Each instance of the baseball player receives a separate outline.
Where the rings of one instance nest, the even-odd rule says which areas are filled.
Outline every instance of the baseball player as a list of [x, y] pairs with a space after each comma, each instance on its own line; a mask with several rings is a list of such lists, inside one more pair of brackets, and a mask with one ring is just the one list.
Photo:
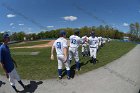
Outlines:
[[54, 48], [56, 50], [58, 63], [58, 69], [59, 79], [62, 79], [62, 69], [63, 63], [65, 65], [67, 72], [67, 79], [70, 79], [70, 69], [69, 65], [67, 61], [67, 55], [68, 57], [67, 53], [68, 45], [66, 38], [65, 40], [66, 34], [66, 32], [62, 31], [60, 31], [60, 36], [54, 43], [52, 47], [51, 54], [51, 60], [54, 60], [54, 54], [53, 56]]
[[80, 44], [81, 40], [79, 36], [79, 31], [75, 31], [74, 34], [75, 35], [72, 35], [69, 37], [70, 41], [69, 54], [69, 61], [71, 64], [72, 58], [72, 56], [74, 56], [76, 63], [76, 71], [79, 71], [80, 69], [80, 64], [79, 59], [78, 48]]
[[102, 43], [102, 37], [101, 36], [99, 37], [98, 38], [99, 41], [98, 44], [100, 47]]
[[95, 37], [95, 34], [93, 30], [90, 34], [91, 36], [89, 38], [89, 45], [90, 53], [91, 61], [94, 65], [96, 62], [96, 56], [98, 43], [98, 39], [99, 38]]
[[0, 61], [1, 65], [5, 72], [7, 78], [8, 78], [11, 85], [16, 92], [19, 93], [20, 91], [16, 89], [15, 85], [15, 81], [13, 80], [17, 80], [22, 87], [25, 88], [26, 87], [22, 82], [16, 70], [15, 65], [17, 68], [17, 66], [16, 62], [12, 59], [8, 45], [8, 43], [10, 40], [9, 35], [8, 34], [4, 34], [3, 37], [3, 43], [0, 47]]
[[[88, 45], [88, 38], [87, 35], [85, 34], [85, 36], [82, 37], [82, 56], [88, 56], [88, 49], [87, 49], [87, 45]], [[86, 50], [87, 50], [87, 51]], [[86, 53], [87, 52], [87, 53]]]

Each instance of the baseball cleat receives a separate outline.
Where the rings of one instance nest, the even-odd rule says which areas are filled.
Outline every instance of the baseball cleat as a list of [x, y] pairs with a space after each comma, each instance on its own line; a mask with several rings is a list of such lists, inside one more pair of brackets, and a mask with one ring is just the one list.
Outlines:
[[70, 78], [71, 77], [67, 76], [67, 79], [70, 80]]
[[76, 68], [76, 71], [80, 71], [81, 69]]
[[62, 78], [62, 76], [59, 76], [60, 81]]
[[20, 91], [18, 90], [16, 90], [16, 93], [20, 93]]

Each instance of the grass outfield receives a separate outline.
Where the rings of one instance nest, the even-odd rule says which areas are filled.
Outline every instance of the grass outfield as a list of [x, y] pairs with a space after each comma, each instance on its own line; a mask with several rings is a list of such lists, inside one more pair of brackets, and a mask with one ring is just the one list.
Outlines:
[[[40, 54], [38, 55], [14, 55], [12, 54], [13, 57], [16, 61], [18, 65], [18, 67], [17, 69], [21, 77], [21, 78], [26, 79], [31, 79], [42, 80], [46, 79], [57, 78], [58, 74], [57, 73], [57, 60], [51, 61], [50, 58], [50, 54], [51, 48], [44, 48], [40, 49], [13, 49], [12, 48], [11, 53], [18, 52], [33, 52], [40, 51]], [[108, 43], [98, 52], [97, 57], [97, 58], [99, 61], [98, 63], [94, 65], [89, 62], [88, 63], [89, 57], [83, 57], [80, 55], [81, 69], [82, 70], [78, 72], [74, 72], [74, 60], [71, 65], [72, 69], [72, 74], [81, 74], [87, 72], [105, 65], [111, 62], [116, 59], [120, 58], [120, 57], [128, 52], [133, 48], [137, 45], [136, 44], [130, 43], [119, 42], [117, 41], [113, 41], [109, 43]], [[0, 72], [1, 74], [1, 69]], [[78, 53], [80, 54], [80, 52]]]
[[32, 46], [36, 45], [45, 44], [49, 42], [50, 41], [27, 41], [29, 42], [25, 42], [12, 44], [8, 45], [11, 47], [17, 47], [28, 46]]

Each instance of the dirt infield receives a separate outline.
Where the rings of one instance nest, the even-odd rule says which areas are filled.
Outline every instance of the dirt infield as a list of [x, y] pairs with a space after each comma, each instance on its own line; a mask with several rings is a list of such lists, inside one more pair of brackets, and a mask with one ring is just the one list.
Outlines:
[[[48, 43], [47, 44], [34, 45], [34, 46], [22, 46], [22, 47], [13, 47], [11, 49], [17, 49], [17, 48], [45, 48], [45, 47], [51, 47], [52, 46], [55, 40], [45, 40], [45, 41], [48, 41]], [[43, 40], [44, 41], [44, 40]]]
[[[32, 46], [27, 46], [17, 47], [13, 47], [9, 49], [13, 49], [26, 48], [39, 48], [52, 47], [53, 44], [55, 40], [40, 40], [43, 41], [47, 41], [49, 42], [45, 44], [41, 44]], [[25, 43], [26, 42], [21, 42], [21, 44]], [[68, 41], [68, 46], [69, 44], [69, 39]]]

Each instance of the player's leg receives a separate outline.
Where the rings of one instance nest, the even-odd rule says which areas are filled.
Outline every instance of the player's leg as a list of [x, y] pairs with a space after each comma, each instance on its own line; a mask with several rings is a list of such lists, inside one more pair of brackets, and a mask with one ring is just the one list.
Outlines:
[[74, 57], [76, 62], [76, 71], [79, 71], [80, 69], [80, 63], [79, 58], [78, 49], [75, 49]]
[[70, 79], [70, 67], [68, 63], [69, 62], [65, 62], [64, 64], [66, 68], [67, 72], [67, 79]]
[[97, 48], [94, 48], [93, 55], [93, 63], [96, 64], [96, 60]]
[[16, 79], [21, 86], [25, 89], [25, 86], [21, 80], [15, 68], [13, 71], [14, 79]]
[[62, 57], [61, 56], [57, 56], [58, 64], [58, 71], [59, 79], [62, 79], [62, 65], [63, 67], [62, 61]]
[[10, 84], [14, 90], [18, 93], [20, 91], [18, 90], [17, 90], [15, 86], [14, 75], [13, 71], [9, 73], [8, 72], [9, 80]]
[[97, 48], [97, 53], [99, 50], [99, 46], [98, 44], [96, 50]]
[[88, 44], [88, 56], [90, 56], [90, 46]]
[[87, 44], [85, 47], [85, 56], [89, 56], [88, 50], [89, 51], [87, 47]]
[[93, 63], [94, 63], [94, 57], [93, 59], [94, 53], [94, 48], [90, 48], [90, 59], [91, 57], [90, 62]]
[[82, 56], [86, 56], [84, 54], [84, 44], [82, 44]]
[[68, 56], [69, 62], [67, 63], [71, 64], [72, 60], [72, 56], [73, 52], [72, 54], [72, 48], [69, 47], [69, 58]]

